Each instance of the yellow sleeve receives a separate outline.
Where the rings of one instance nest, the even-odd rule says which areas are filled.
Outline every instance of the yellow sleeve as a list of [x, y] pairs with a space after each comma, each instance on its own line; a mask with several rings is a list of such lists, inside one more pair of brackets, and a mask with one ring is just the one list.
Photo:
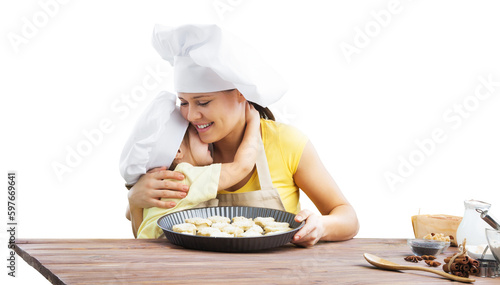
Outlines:
[[164, 232], [157, 225], [157, 220], [166, 214], [187, 209], [192, 208], [202, 202], [215, 198], [217, 194], [218, 185], [221, 168], [221, 164], [213, 164], [208, 166], [198, 167], [193, 166], [187, 163], [180, 163], [174, 170], [184, 174], [185, 179], [181, 182], [190, 186], [188, 194], [184, 199], [161, 199], [164, 201], [174, 201], [178, 203], [175, 207], [167, 209], [154, 207], [142, 210], [144, 218], [138, 230], [137, 238], [157, 238]]
[[299, 163], [303, 153], [305, 146], [309, 140], [308, 137], [295, 127], [285, 124], [277, 123], [279, 138], [280, 149], [282, 153], [281, 154], [285, 164], [290, 172], [294, 175], [298, 168]]

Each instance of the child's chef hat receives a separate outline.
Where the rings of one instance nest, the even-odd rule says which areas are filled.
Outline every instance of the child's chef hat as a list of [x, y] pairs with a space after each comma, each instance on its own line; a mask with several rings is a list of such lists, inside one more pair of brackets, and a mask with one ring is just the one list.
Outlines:
[[149, 169], [164, 166], [168, 168], [173, 161], [182, 141], [189, 123], [182, 116], [179, 108], [176, 104], [176, 95], [168, 92], [161, 92], [154, 99], [145, 110], [138, 120], [122, 152], [120, 159], [120, 172], [127, 184], [135, 184], [141, 175], [146, 173]]
[[257, 53], [250, 46], [231, 34], [216, 25], [185, 25], [177, 27], [171, 27], [156, 25], [153, 34], [153, 45], [162, 58], [170, 62], [174, 69], [174, 86], [177, 92], [196, 93], [222, 91], [236, 88], [244, 95], [247, 100], [265, 107], [279, 100], [286, 91], [287, 85], [284, 81], [270, 66], [266, 65]]

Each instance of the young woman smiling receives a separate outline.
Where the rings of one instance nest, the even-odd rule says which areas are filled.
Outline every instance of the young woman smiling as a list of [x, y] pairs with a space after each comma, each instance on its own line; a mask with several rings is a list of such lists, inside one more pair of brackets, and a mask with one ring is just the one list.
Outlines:
[[[305, 247], [315, 245], [319, 240], [334, 241], [350, 239], [357, 234], [359, 227], [358, 221], [354, 210], [322, 163], [314, 147], [305, 135], [291, 126], [270, 120], [272, 116], [265, 107], [281, 98], [284, 92], [280, 78], [268, 68], [242, 44], [216, 26], [187, 25], [175, 28], [156, 26], [152, 42], [159, 54], [174, 66], [174, 79], [182, 116], [196, 128], [202, 142], [212, 144], [214, 163], [225, 163], [232, 162], [245, 132], [245, 107], [248, 101], [254, 104], [261, 113], [261, 133], [264, 152], [275, 193], [261, 190], [260, 177], [256, 170], [231, 188], [219, 192], [218, 197], [225, 205], [248, 206], [256, 206], [280, 209], [297, 214], [295, 219], [299, 222], [306, 221], [305, 226], [294, 235], [293, 243]], [[129, 192], [129, 202], [142, 208], [157, 207], [170, 208], [175, 204], [160, 201], [161, 198], [180, 198], [185, 196], [188, 190], [185, 185], [162, 179], [182, 179], [182, 175], [162, 167], [157, 167], [142, 175]], [[311, 199], [321, 214], [305, 209], [300, 209], [299, 197], [300, 189]], [[258, 73], [248, 66], [259, 66]], [[236, 195], [244, 198], [231, 199]]]

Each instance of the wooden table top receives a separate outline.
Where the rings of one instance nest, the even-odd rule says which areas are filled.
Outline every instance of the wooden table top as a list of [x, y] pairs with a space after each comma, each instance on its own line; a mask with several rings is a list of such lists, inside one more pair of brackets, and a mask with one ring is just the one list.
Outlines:
[[[364, 260], [363, 253], [367, 252], [400, 264], [412, 264], [402, 259], [411, 253], [404, 239], [357, 239], [341, 242], [322, 242], [311, 248], [298, 248], [291, 244], [277, 248], [255, 253], [225, 253], [190, 250], [172, 244], [166, 240], [100, 239], [37, 239], [17, 240], [16, 245], [16, 253], [54, 284], [93, 284], [102, 283], [125, 284], [163, 284], [167, 283], [198, 284], [220, 283], [243, 284], [307, 284], [316, 283], [339, 284], [449, 284], [453, 282], [434, 274], [420, 271], [388, 271], [375, 268]], [[500, 284], [500, 278], [484, 278], [471, 276], [476, 279], [475, 284]], [[440, 262], [448, 255], [452, 255], [456, 248], [452, 248], [437, 257]], [[417, 266], [426, 266], [422, 261]]]

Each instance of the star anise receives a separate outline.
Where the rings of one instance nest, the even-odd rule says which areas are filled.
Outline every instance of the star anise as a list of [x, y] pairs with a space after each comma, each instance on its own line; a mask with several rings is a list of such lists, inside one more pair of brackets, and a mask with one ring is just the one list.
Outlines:
[[413, 256], [408, 256], [404, 258], [405, 261], [412, 262], [416, 263], [422, 260], [423, 259], [419, 256], [417, 256], [411, 255]]
[[441, 265], [441, 263], [433, 260], [425, 260], [425, 263], [430, 266], [433, 267], [437, 267]]
[[423, 255], [421, 256], [423, 260], [432, 260], [436, 259], [436, 257], [432, 255]]

